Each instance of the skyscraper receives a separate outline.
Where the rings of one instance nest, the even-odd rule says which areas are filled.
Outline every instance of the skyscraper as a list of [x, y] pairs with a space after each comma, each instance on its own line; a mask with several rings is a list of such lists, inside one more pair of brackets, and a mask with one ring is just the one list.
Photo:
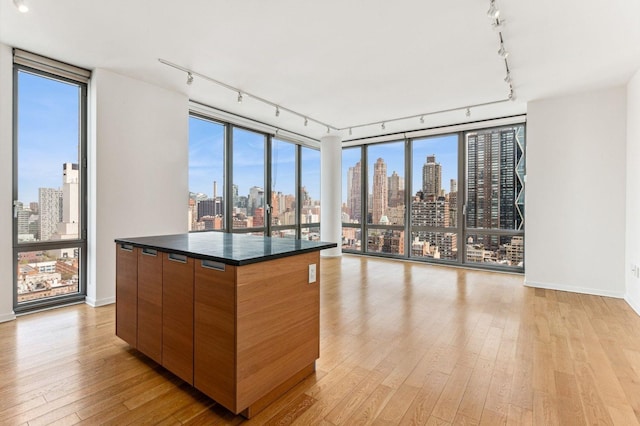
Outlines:
[[373, 189], [372, 196], [373, 194], [372, 207], [372, 224], [379, 224], [382, 217], [386, 215], [386, 211], [388, 204], [387, 173], [386, 164], [382, 158], [378, 158], [374, 164], [373, 181]]
[[397, 174], [394, 170], [392, 174], [388, 179], [388, 207], [396, 207], [404, 204], [404, 179]]
[[39, 231], [40, 241], [47, 241], [51, 239], [51, 236], [55, 234], [57, 230], [57, 224], [61, 221], [62, 215], [62, 192], [60, 189], [50, 188], [38, 188], [40, 212], [40, 227]]
[[347, 205], [352, 222], [360, 223], [362, 217], [361, 213], [362, 200], [361, 163], [357, 162], [354, 166], [349, 168], [348, 173], [348, 184]]
[[522, 223], [522, 216], [517, 207], [517, 197], [522, 187], [516, 172], [518, 161], [522, 154], [517, 142], [514, 128], [505, 128], [469, 134], [467, 138], [468, 163], [467, 198], [467, 226], [471, 228], [508, 229], [519, 229]]
[[430, 197], [434, 199], [440, 196], [442, 185], [441, 179], [442, 169], [440, 163], [437, 163], [435, 155], [430, 155], [426, 157], [426, 162], [423, 167], [423, 181], [422, 189], [425, 199]]

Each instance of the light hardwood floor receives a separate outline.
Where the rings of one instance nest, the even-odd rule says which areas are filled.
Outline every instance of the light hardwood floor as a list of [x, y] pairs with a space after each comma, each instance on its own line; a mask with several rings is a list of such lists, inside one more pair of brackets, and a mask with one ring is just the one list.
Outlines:
[[640, 318], [622, 300], [523, 287], [523, 276], [475, 271], [351, 256], [322, 260], [321, 353], [316, 372], [249, 421], [235, 416], [128, 346], [114, 336], [114, 306], [92, 309], [84, 304], [21, 317], [16, 321], [0, 324], [0, 424], [20, 425], [67, 424], [247, 424], [346, 425], [445, 424], [634, 425], [640, 418]]

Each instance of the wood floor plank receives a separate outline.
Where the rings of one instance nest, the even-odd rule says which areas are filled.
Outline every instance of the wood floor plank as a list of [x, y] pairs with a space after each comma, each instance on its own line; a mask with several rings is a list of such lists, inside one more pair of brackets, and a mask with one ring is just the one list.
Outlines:
[[485, 272], [354, 256], [323, 259], [319, 269], [322, 275], [320, 327], [321, 343], [317, 371], [249, 420], [236, 416], [133, 349], [114, 335], [114, 306], [95, 308], [79, 305], [22, 316], [14, 321], [0, 324], [0, 425], [72, 424], [247, 425], [277, 424], [310, 425], [374, 424], [381, 425], [447, 425], [451, 424], [510, 425], [596, 424], [601, 425], [640, 424], [640, 318], [623, 300], [522, 286], [522, 275]]

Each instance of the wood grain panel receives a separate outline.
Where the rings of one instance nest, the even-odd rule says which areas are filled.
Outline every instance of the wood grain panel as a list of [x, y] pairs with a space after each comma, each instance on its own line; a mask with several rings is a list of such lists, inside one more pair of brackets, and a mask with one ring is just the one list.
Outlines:
[[116, 244], [116, 319], [116, 335], [125, 341], [135, 349], [137, 346], [137, 257], [138, 249], [133, 247], [129, 250], [122, 247], [121, 244]]
[[225, 265], [225, 270], [221, 271], [208, 268], [202, 266], [202, 261], [196, 259], [195, 264], [194, 298], [195, 302], [194, 313], [194, 386], [230, 410], [237, 412], [236, 402], [235, 369], [235, 317], [236, 313], [235, 286], [235, 266]]
[[308, 285], [308, 265], [313, 264], [320, 265], [319, 253], [316, 252], [243, 266], [237, 269], [237, 409], [242, 410], [272, 390], [275, 385], [282, 383], [315, 361], [319, 356], [319, 301], [320, 273], [315, 283]]
[[138, 350], [145, 354], [158, 363], [162, 364], [162, 253], [161, 252], [151, 253], [142, 249], [138, 249]]
[[188, 383], [193, 385], [193, 308], [194, 304], [193, 293], [194, 262], [193, 258], [186, 258], [184, 263], [169, 259], [170, 254], [163, 254], [162, 258], [163, 264], [163, 307], [162, 328], [163, 332], [162, 353], [162, 365]]

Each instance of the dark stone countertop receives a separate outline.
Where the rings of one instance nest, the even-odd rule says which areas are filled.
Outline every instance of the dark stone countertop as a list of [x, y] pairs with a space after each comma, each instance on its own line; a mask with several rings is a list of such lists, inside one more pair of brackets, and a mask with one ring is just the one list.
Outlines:
[[337, 243], [320, 242], [294, 239], [276, 238], [217, 232], [198, 232], [194, 233], [114, 239], [116, 243], [130, 244], [137, 247], [154, 249], [160, 251], [184, 255], [194, 258], [214, 261], [237, 266], [266, 261], [329, 248], [337, 247]]

